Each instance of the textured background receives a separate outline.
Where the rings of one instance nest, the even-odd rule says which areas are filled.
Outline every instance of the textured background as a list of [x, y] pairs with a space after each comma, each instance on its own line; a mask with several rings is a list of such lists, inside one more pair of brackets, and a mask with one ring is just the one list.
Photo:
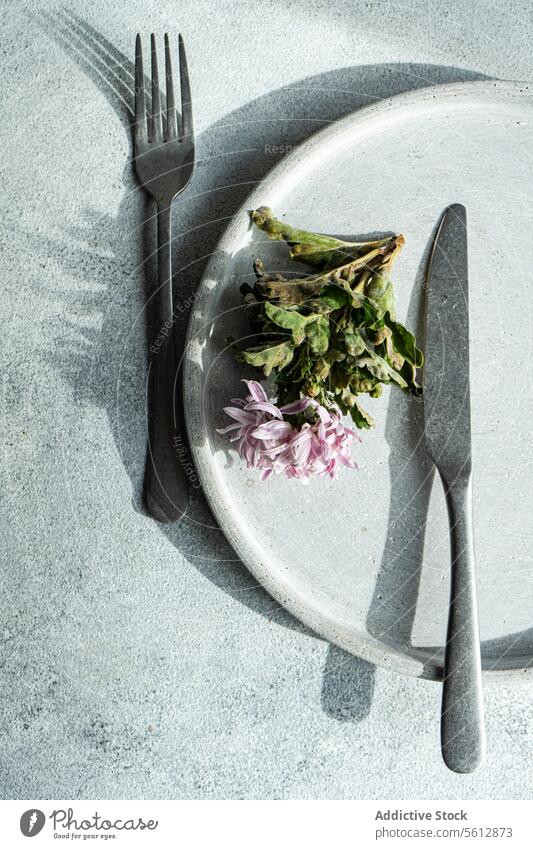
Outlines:
[[173, 529], [155, 525], [139, 509], [145, 442], [144, 396], [146, 335], [143, 296], [152, 271], [143, 261], [154, 242], [147, 207], [131, 173], [128, 129], [134, 33], [183, 31], [188, 46], [198, 138], [198, 167], [189, 193], [177, 203], [175, 253], [179, 296], [185, 322], [190, 297], [225, 224], [254, 183], [270, 169], [285, 149], [351, 109], [411, 88], [482, 76], [521, 79], [533, 78], [532, 23], [530, 2], [366, 2], [211, 2], [97, 3], [3, 5], [1, 172], [2, 310], [2, 568], [1, 572], [0, 797], [13, 798], [524, 798], [531, 790], [532, 685], [523, 680], [486, 684], [489, 757], [473, 777], [449, 774], [439, 756], [439, 686], [381, 671], [313, 637], [257, 587], [213, 523], [197, 489], [191, 518]]

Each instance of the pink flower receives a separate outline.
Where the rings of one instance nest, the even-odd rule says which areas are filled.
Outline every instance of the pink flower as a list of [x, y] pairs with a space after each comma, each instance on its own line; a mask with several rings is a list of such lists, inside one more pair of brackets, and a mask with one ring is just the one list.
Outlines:
[[[249, 469], [261, 469], [261, 480], [266, 480], [270, 475], [283, 473], [287, 478], [297, 478], [306, 483], [311, 476], [328, 475], [335, 479], [340, 465], [357, 468], [350, 455], [353, 440], [361, 441], [356, 433], [342, 424], [340, 411], [330, 412], [311, 398], [304, 398], [281, 407], [269, 400], [264, 389], [258, 382], [245, 380], [249, 393], [245, 399], [232, 399], [232, 405], [223, 409], [234, 421], [225, 428], [218, 430], [220, 434], [231, 433], [230, 439]], [[283, 417], [300, 413], [306, 410], [311, 413], [311, 420], [297, 427]]]

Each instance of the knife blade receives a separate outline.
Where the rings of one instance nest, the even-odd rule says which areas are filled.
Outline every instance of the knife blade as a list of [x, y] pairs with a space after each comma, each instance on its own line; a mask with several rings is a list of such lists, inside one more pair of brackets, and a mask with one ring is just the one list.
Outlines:
[[469, 475], [471, 468], [471, 434], [469, 356], [468, 270], [467, 250], [466, 211], [463, 205], [454, 204], [444, 211], [435, 239], [430, 261], [426, 295], [426, 318], [424, 384], [424, 418], [426, 449], [430, 457], [449, 486], [459, 474]]
[[472, 472], [469, 355], [469, 319], [466, 209], [460, 204], [453, 204], [444, 211], [435, 239], [427, 278], [425, 358], [423, 381], [424, 417], [426, 448], [440, 475], [444, 488], [450, 525], [451, 559], [450, 601], [445, 651], [441, 716], [441, 750], [446, 765], [455, 772], [472, 772], [484, 759], [485, 737], [474, 557], [471, 476]]

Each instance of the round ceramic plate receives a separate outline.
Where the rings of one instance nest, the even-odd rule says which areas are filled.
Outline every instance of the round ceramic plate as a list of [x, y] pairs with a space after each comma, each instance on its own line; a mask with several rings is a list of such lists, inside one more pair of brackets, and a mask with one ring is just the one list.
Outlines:
[[297, 227], [349, 237], [389, 230], [405, 234], [406, 245], [396, 264], [394, 279], [399, 317], [421, 336], [421, 293], [432, 234], [444, 207], [456, 201], [467, 206], [470, 272], [471, 358], [475, 538], [483, 666], [487, 671], [524, 671], [533, 664], [533, 551], [532, 500], [533, 486], [532, 273], [530, 251], [533, 240], [533, 94], [524, 83], [476, 82], [425, 89], [370, 106], [329, 126], [287, 156], [255, 190], [232, 222], [213, 257], [195, 301], [185, 355], [185, 406], [190, 443], [207, 498], [224, 532], [254, 575], [280, 603], [323, 637], [371, 661], [403, 673], [432, 678], [441, 678], [449, 589], [449, 533], [442, 487], [425, 455], [420, 405], [398, 390], [387, 388], [381, 399], [363, 401], [377, 422], [357, 450], [358, 471], [343, 469], [337, 481], [313, 480], [308, 486], [276, 476], [261, 484], [256, 473], [247, 471], [224, 437], [215, 432], [229, 422], [222, 409], [230, 398], [244, 394], [243, 370], [225, 344], [226, 337], [243, 338], [249, 333], [238, 286], [253, 279], [252, 261], [259, 255], [271, 270], [287, 269], [287, 250], [250, 226], [248, 210], [265, 204]]

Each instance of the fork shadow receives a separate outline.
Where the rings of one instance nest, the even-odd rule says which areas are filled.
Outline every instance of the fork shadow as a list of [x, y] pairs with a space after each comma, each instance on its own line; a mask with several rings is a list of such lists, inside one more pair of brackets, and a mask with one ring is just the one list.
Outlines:
[[[30, 247], [37, 254], [59, 248], [68, 273], [77, 275], [77, 288], [64, 295], [64, 314], [71, 319], [68, 333], [63, 325], [46, 329], [53, 342], [42, 350], [43, 356], [73, 389], [79, 403], [95, 405], [105, 410], [113, 438], [131, 481], [133, 509], [141, 511], [146, 434], [144, 408], [146, 375], [145, 346], [138, 336], [146, 332], [145, 301], [154, 279], [150, 257], [155, 249], [152, 222], [146, 215], [146, 203], [128, 161], [124, 170], [125, 191], [114, 218], [85, 209], [85, 219], [64, 230], [56, 242], [38, 237]], [[176, 235], [173, 241], [175, 299], [179, 314], [176, 330], [178, 352], [181, 357], [190, 307], [207, 262], [227, 224], [255, 184], [263, 178], [284, 153], [327, 124], [367, 104], [408, 90], [435, 84], [481, 78], [480, 74], [454, 67], [391, 64], [340, 68], [287, 86], [248, 103], [203, 131], [197, 139], [197, 167], [189, 191], [177, 200], [174, 210]], [[210, 581], [258, 614], [303, 633], [311, 633], [256, 584], [218, 528], [198, 485], [191, 488], [191, 515], [176, 526], [159, 525], [160, 532]], [[58, 12], [38, 12], [35, 19], [107, 99], [127, 133], [129, 150], [134, 71], [133, 63], [94, 26], [66, 8]], [[370, 711], [374, 685], [374, 665], [329, 645], [322, 676], [322, 708], [331, 718], [343, 722], [360, 722]], [[101, 320], [78, 322], [80, 310], [88, 318]], [[418, 548], [411, 556], [422, 557]]]

